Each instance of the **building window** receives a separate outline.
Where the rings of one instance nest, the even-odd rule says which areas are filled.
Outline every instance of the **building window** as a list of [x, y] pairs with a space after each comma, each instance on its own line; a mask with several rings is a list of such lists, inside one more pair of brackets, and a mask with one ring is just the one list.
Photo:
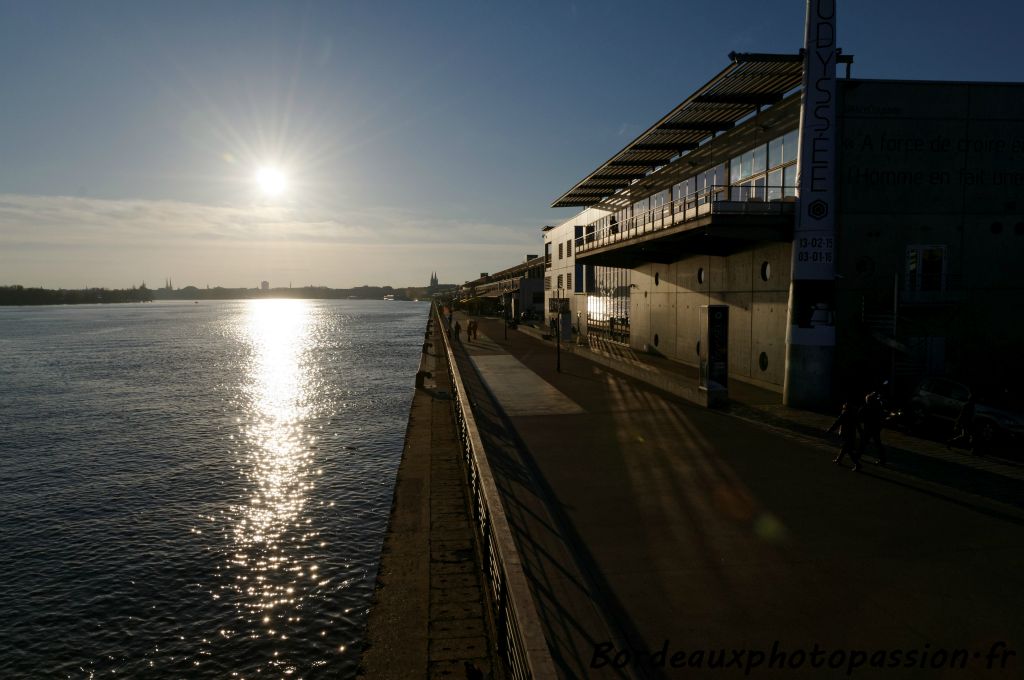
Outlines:
[[696, 180], [693, 176], [677, 184], [673, 188], [673, 200], [678, 202], [682, 201], [691, 200], [695, 191]]
[[796, 162], [798, 139], [798, 130], [792, 130], [784, 135], [774, 138], [766, 144], [760, 145], [731, 159], [729, 165], [729, 182], [732, 187], [731, 200], [738, 201], [751, 201], [778, 200], [796, 195]]
[[662, 219], [669, 214], [666, 207], [670, 199], [669, 198], [670, 190], [666, 189], [651, 197], [651, 208], [654, 219]]
[[783, 169], [783, 197], [795, 197], [797, 188], [797, 166], [795, 163], [787, 166]]
[[720, 164], [696, 176], [697, 205], [703, 205], [712, 201], [724, 200], [725, 196], [725, 175], [726, 171], [725, 164]]
[[572, 255], [572, 241], [571, 239], [566, 241], [565, 248], [566, 252], [566, 256], [569, 257]]
[[572, 287], [572, 283], [573, 277], [572, 273], [568, 273], [567, 275], [566, 273], [566, 289], [571, 291]]
[[545, 268], [551, 268], [551, 243], [549, 242], [544, 243], [545, 252], [544, 256], [545, 260]]
[[558, 245], [558, 259], [563, 259], [564, 245], [560, 242]]
[[940, 291], [945, 289], [945, 245], [915, 245], [907, 247], [906, 274], [906, 291]]
[[563, 289], [563, 275], [558, 275], [557, 278], [557, 289], [560, 289], [559, 290]]
[[551, 290], [551, 276], [545, 276], [544, 279], [544, 290]]

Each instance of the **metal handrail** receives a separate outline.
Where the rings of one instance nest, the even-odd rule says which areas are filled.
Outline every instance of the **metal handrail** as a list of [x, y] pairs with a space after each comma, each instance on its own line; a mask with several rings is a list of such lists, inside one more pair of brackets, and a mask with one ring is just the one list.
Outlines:
[[446, 323], [436, 303], [434, 313], [444, 341], [453, 393], [453, 408], [469, 479], [474, 515], [482, 548], [483, 570], [488, 579], [491, 602], [494, 608], [500, 643], [511, 677], [518, 679], [554, 680], [557, 676], [552, 658], [504, 508], [472, 411], [469, 398], [456, 363]]
[[[712, 213], [750, 213], [783, 212], [784, 208], [796, 199], [791, 195], [796, 187], [788, 185], [743, 186], [731, 185], [714, 185], [627, 218], [617, 223], [604, 225], [599, 229], [592, 225], [584, 226], [584, 235], [575, 239], [575, 249], [577, 253], [593, 249], [678, 225]], [[770, 193], [779, 197], [768, 198]]]

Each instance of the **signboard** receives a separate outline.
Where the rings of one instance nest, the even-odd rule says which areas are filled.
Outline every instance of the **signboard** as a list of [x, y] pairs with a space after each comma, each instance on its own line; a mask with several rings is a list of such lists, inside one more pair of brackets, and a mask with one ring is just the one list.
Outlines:
[[799, 141], [798, 207], [794, 235], [793, 280], [830, 280], [834, 279], [836, 140], [836, 85], [835, 0], [808, 0], [805, 34], [805, 61]]
[[802, 97], [799, 137], [798, 194], [794, 231], [792, 273], [789, 302], [783, 403], [790, 406], [805, 407], [826, 403], [830, 397], [835, 345], [835, 237], [836, 205], [835, 178], [837, 173], [836, 86], [836, 0], [807, 0]]

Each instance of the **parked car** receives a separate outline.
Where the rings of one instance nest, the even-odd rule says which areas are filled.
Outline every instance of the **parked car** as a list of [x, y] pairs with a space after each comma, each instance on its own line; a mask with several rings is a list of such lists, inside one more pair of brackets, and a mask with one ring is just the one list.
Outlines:
[[[965, 384], [945, 378], [932, 377], [922, 380], [912, 394], [906, 410], [912, 425], [919, 426], [942, 424], [951, 430], [962, 408], [972, 394], [972, 390]], [[974, 435], [983, 443], [1003, 442], [1024, 439], [1024, 405], [1006, 390], [995, 394], [975, 393]]]

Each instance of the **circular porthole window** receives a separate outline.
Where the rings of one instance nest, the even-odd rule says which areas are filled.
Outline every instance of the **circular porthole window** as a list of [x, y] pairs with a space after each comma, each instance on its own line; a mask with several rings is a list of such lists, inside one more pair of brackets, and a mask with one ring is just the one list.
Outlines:
[[704, 268], [699, 268], [697, 272], [697, 280], [699, 284], [703, 284], [705, 280], [705, 272]]
[[656, 348], [659, 344], [659, 336], [660, 335], [656, 334], [654, 336], [654, 344]]
[[656, 286], [660, 284], [660, 274], [656, 272], [655, 274], [654, 281]]
[[771, 274], [771, 265], [767, 260], [761, 263], [760, 275], [763, 281], [769, 281]]
[[761, 352], [759, 356], [758, 363], [759, 367], [762, 372], [767, 370], [768, 366], [768, 357], [765, 352]]

